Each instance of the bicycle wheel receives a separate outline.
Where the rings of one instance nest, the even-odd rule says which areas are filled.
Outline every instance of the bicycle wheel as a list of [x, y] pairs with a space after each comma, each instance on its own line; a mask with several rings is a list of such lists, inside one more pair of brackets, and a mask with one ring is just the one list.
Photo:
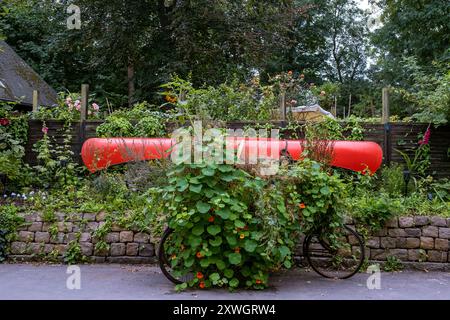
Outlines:
[[164, 232], [159, 245], [158, 252], [159, 265], [162, 272], [169, 280], [175, 284], [180, 284], [191, 281], [194, 276], [192, 272], [188, 272], [187, 274], [182, 274], [178, 271], [174, 270], [173, 260], [175, 259], [177, 253], [179, 253], [179, 249], [174, 242], [173, 236], [174, 230], [169, 228], [167, 228]]
[[365, 253], [364, 243], [360, 235], [355, 231], [346, 225], [338, 230], [339, 237], [334, 246], [330, 244], [330, 241], [326, 239], [326, 235], [314, 233], [306, 237], [304, 247], [304, 252], [311, 267], [319, 274], [327, 278], [344, 279], [349, 278], [359, 271], [364, 261]]

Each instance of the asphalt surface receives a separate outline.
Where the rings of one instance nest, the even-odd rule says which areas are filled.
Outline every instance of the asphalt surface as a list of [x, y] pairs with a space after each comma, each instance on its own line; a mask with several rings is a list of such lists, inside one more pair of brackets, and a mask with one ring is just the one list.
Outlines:
[[[442, 272], [406, 271], [391, 273], [381, 273], [380, 289], [368, 289], [367, 281], [371, 274], [360, 273], [348, 280], [334, 280], [323, 278], [311, 271], [300, 269], [291, 270], [277, 274], [271, 277], [271, 287], [264, 291], [253, 291], [243, 290], [231, 293], [227, 290], [190, 290], [180, 293], [175, 292], [174, 287], [155, 266], [106, 265], [80, 265], [81, 283], [81, 289], [68, 290], [67, 281], [71, 274], [66, 274], [68, 266], [64, 265], [5, 264], [0, 264], [0, 300], [21, 299], [40, 299], [71, 300], [86, 299], [91, 300], [116, 299], [125, 300], [129, 299], [162, 300], [188, 300], [192, 299], [215, 300], [316, 300], [339, 299], [374, 300], [415, 299], [450, 300], [450, 272]], [[68, 284], [76, 285], [75, 281]]]

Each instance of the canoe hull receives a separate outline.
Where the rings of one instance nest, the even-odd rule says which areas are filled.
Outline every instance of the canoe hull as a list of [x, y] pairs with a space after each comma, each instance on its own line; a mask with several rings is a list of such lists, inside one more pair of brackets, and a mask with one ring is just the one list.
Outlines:
[[[93, 138], [88, 140], [83, 144], [81, 155], [84, 163], [90, 172], [95, 172], [119, 164], [130, 162], [168, 158], [176, 148], [175, 140], [168, 138]], [[365, 141], [328, 141], [329, 147], [333, 150], [331, 164], [333, 166], [360, 172], [367, 170], [373, 173], [377, 171], [382, 162], [382, 149], [377, 143]], [[228, 138], [226, 142], [227, 148], [235, 150], [238, 156], [246, 155], [248, 159], [252, 157], [278, 159], [281, 152], [287, 151], [293, 160], [301, 161], [304, 143], [302, 140], [286, 140], [243, 138]]]

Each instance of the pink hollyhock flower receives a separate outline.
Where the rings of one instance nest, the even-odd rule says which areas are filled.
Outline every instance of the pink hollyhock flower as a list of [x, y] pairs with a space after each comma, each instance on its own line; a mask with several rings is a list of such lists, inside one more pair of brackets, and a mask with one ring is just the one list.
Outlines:
[[67, 97], [65, 101], [67, 105], [70, 105], [72, 103], [72, 99], [69, 95], [69, 97]]
[[46, 134], [48, 133], [48, 129], [45, 125], [42, 129], [42, 131], [45, 135]]
[[81, 104], [80, 100], [76, 100], [74, 105], [77, 111], [78, 109], [78, 112], [81, 108]]
[[93, 102], [92, 107], [95, 111], [98, 111], [100, 108], [98, 104], [94, 103]]
[[0, 121], [0, 125], [3, 126], [7, 126], [11, 123], [10, 122], [7, 118], [1, 118]]
[[291, 99], [291, 104], [296, 105], [297, 104], [297, 100], [293, 99], [292, 101]]
[[419, 145], [428, 145], [429, 143], [429, 141], [431, 133], [430, 127], [428, 127], [424, 135], [423, 140], [421, 140], [419, 141]]

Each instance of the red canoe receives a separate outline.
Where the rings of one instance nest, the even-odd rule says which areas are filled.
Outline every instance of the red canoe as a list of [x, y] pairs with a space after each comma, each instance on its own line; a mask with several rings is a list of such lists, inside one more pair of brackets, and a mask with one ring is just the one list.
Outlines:
[[[89, 171], [93, 172], [104, 169], [110, 166], [128, 162], [168, 158], [174, 149], [175, 143], [175, 139], [165, 138], [93, 138], [87, 140], [83, 145], [81, 153], [83, 161]], [[360, 172], [367, 170], [373, 173], [377, 171], [382, 162], [382, 149], [377, 143], [365, 141], [329, 141], [328, 143], [333, 145], [333, 155], [331, 163], [333, 166]], [[287, 151], [293, 160], [301, 160], [303, 140], [286, 140], [243, 138], [227, 138], [227, 145], [232, 146], [231, 150], [237, 150], [237, 154], [243, 154], [244, 149], [248, 158], [252, 154], [253, 150], [259, 150], [259, 157], [277, 158], [283, 149]]]

